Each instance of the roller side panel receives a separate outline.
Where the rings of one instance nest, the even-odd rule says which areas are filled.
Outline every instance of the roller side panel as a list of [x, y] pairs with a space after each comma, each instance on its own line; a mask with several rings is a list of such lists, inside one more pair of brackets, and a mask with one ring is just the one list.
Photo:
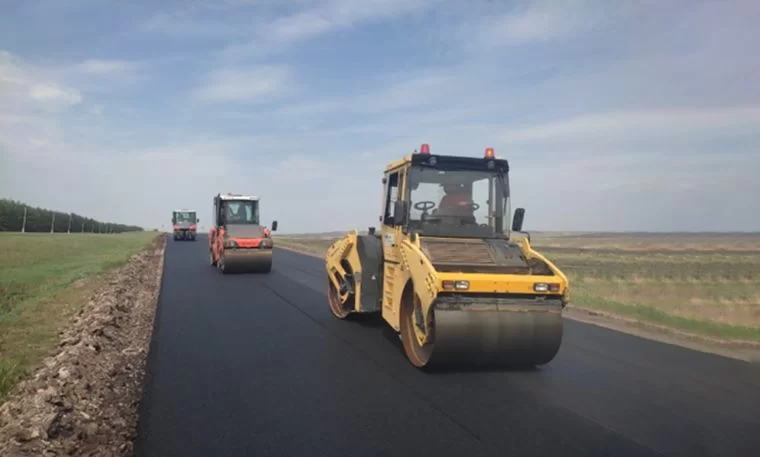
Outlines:
[[381, 240], [377, 237], [372, 235], [362, 235], [357, 237], [357, 252], [360, 260], [361, 270], [359, 280], [361, 284], [360, 293], [360, 308], [356, 311], [363, 312], [376, 312], [381, 310], [382, 303], [383, 273], [383, 253]]
[[357, 233], [352, 231], [329, 246], [325, 254], [325, 265], [328, 282], [328, 303], [333, 314], [340, 319], [345, 319], [360, 308], [357, 298], [361, 298], [361, 292], [356, 296], [356, 287], [361, 288], [361, 281], [354, 281], [354, 271], [361, 272], [361, 263], [357, 249]]

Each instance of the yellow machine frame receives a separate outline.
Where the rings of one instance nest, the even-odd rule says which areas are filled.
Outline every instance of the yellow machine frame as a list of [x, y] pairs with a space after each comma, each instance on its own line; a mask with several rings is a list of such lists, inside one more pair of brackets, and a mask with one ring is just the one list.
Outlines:
[[[360, 236], [357, 231], [352, 231], [328, 247], [325, 259], [329, 280], [328, 291], [331, 310], [340, 319], [355, 313], [379, 311], [385, 321], [400, 334], [409, 360], [417, 367], [428, 365], [441, 326], [451, 323], [449, 352], [466, 359], [482, 357], [504, 361], [518, 360], [537, 364], [549, 362], [558, 351], [562, 333], [561, 313], [569, 299], [569, 281], [557, 266], [532, 248], [528, 235], [517, 242], [506, 240], [519, 248], [525, 263], [543, 270], [538, 274], [508, 274], [497, 272], [438, 272], [422, 239], [446, 242], [445, 238], [406, 233], [405, 228], [388, 217], [390, 207], [403, 208], [407, 190], [409, 171], [413, 164], [413, 154], [387, 164], [384, 171], [381, 225], [379, 237], [370, 228], [370, 235]], [[455, 296], [460, 293], [468, 303], [444, 304], [438, 299], [445, 294]], [[518, 208], [513, 221], [513, 231], [520, 231], [525, 210]], [[388, 193], [397, 187], [398, 200], [392, 202]], [[537, 290], [537, 284], [552, 284], [551, 290]], [[406, 324], [402, 317], [406, 311], [409, 323], [416, 318], [416, 325]], [[502, 322], [500, 330], [494, 327], [500, 318]], [[466, 247], [467, 239], [458, 242]], [[494, 158], [491, 151], [485, 158]], [[470, 239], [474, 244], [482, 240]], [[451, 358], [435, 354], [442, 359]]]

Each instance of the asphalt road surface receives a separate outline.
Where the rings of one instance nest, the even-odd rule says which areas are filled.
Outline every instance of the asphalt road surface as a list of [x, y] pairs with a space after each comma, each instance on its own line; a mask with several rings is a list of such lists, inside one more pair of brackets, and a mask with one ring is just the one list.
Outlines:
[[148, 364], [135, 450], [138, 457], [316, 456], [500, 456], [760, 456], [760, 368], [755, 365], [667, 345], [566, 319], [563, 348], [551, 364], [531, 371], [479, 370], [424, 374], [405, 360], [399, 340], [380, 319], [356, 323], [336, 320], [328, 310], [324, 269], [322, 260], [276, 249], [270, 275], [220, 275], [208, 262], [206, 238], [194, 242], [168, 242], [163, 283]]

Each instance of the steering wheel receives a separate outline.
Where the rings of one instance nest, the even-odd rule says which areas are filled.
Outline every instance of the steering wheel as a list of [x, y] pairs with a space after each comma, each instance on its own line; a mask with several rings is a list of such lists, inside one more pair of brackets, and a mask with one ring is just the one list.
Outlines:
[[421, 201], [417, 202], [413, 205], [414, 209], [425, 212], [435, 207], [437, 205], [432, 201]]

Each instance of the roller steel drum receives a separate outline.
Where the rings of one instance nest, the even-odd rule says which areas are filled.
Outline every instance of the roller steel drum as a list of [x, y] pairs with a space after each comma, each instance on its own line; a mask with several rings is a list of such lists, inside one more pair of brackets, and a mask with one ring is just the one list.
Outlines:
[[[500, 365], [541, 365], [550, 362], [559, 351], [563, 335], [562, 304], [557, 300], [513, 299], [492, 299], [480, 300], [472, 298], [460, 299], [438, 299], [434, 306], [433, 342], [421, 347], [417, 344], [408, 345], [415, 355], [411, 356], [429, 367], [453, 363]], [[413, 313], [404, 327], [408, 328], [414, 317]], [[401, 319], [409, 319], [408, 315]]]
[[231, 250], [229, 249], [224, 251], [219, 267], [224, 273], [270, 272], [272, 264], [272, 249], [241, 249]]

